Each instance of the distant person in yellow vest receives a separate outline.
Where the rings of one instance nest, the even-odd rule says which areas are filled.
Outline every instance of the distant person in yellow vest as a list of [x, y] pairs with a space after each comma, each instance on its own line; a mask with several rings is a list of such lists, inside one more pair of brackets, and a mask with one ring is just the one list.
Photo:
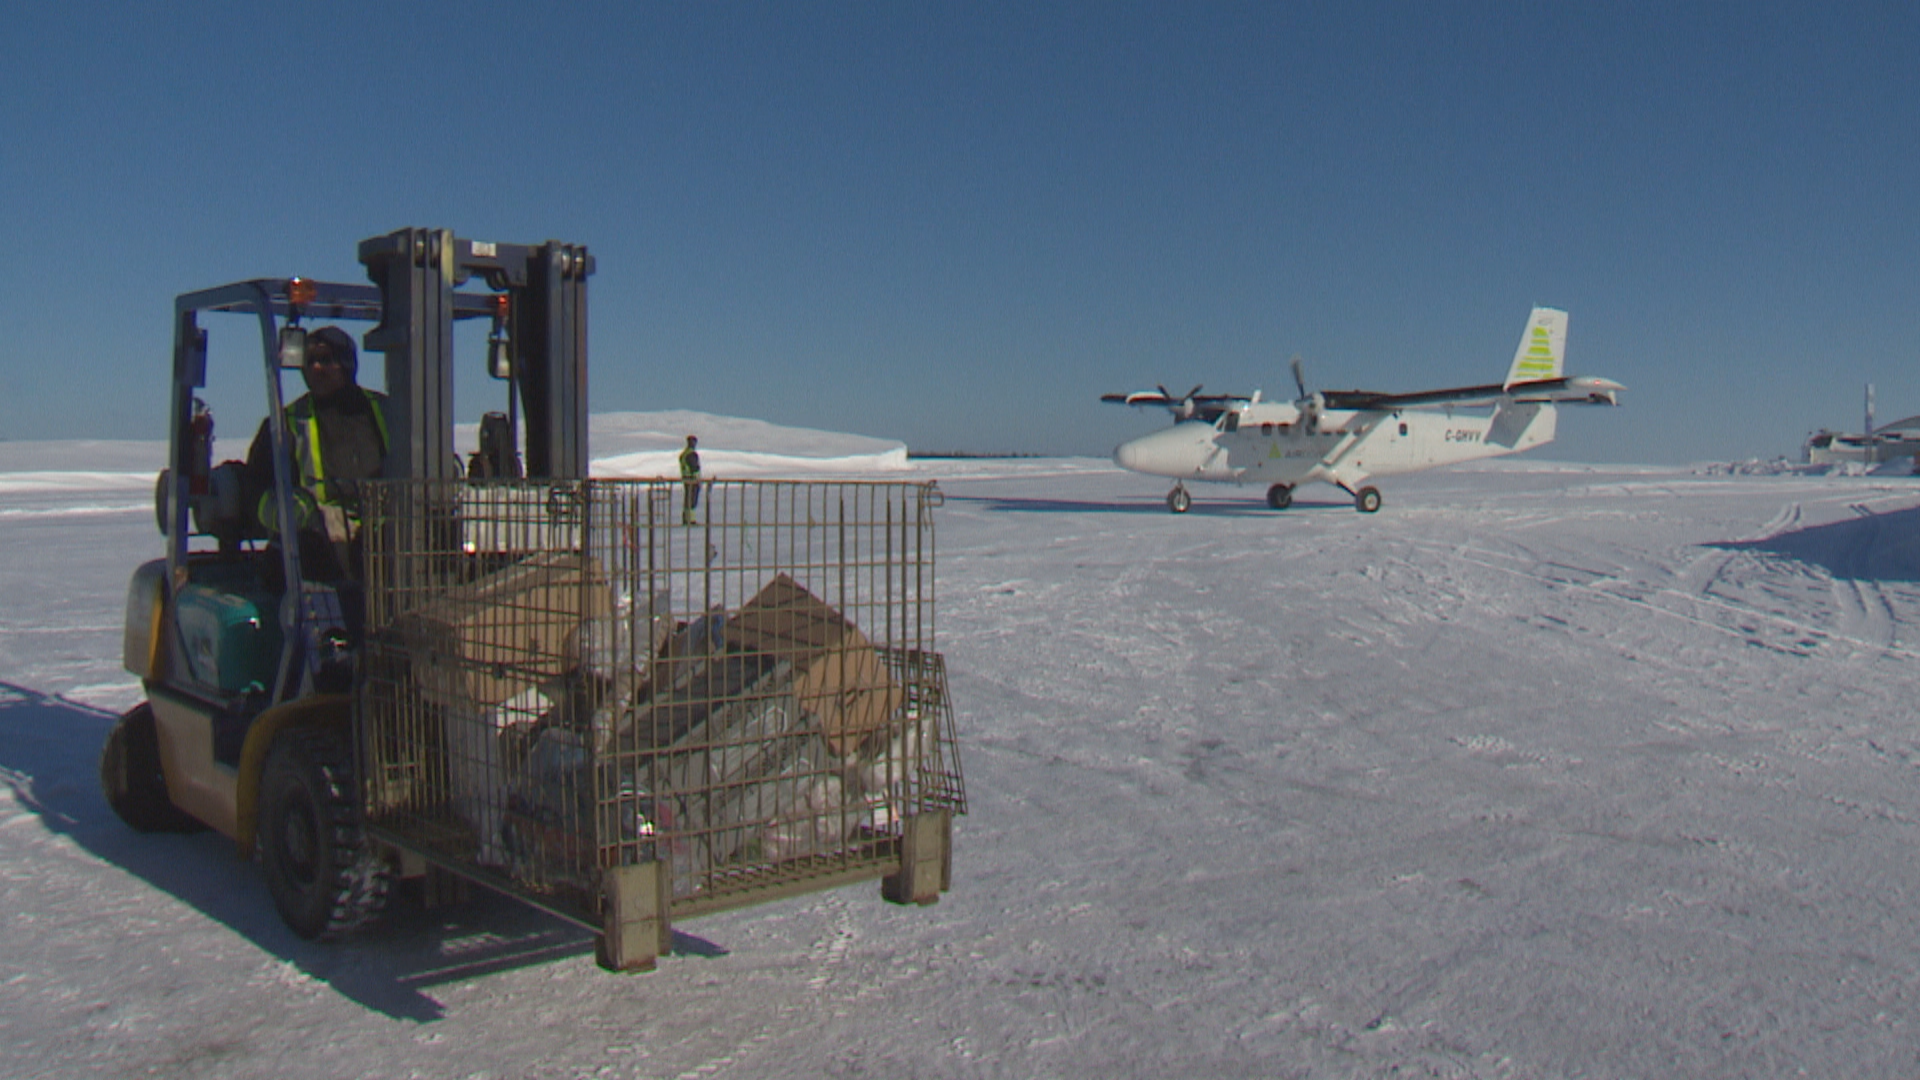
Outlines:
[[[388, 448], [388, 434], [384, 412], [385, 396], [357, 385], [357, 352], [350, 334], [332, 325], [309, 333], [302, 371], [308, 391], [285, 408], [297, 486], [297, 523], [304, 576], [317, 581], [355, 576], [350, 550], [359, 526], [359, 481], [383, 476]], [[257, 504], [259, 518], [271, 533], [279, 525], [272, 500], [273, 471], [270, 428], [264, 420], [248, 454], [245, 490], [260, 492]]]
[[701, 483], [701, 466], [697, 448], [697, 437], [688, 434], [685, 447], [679, 455], [679, 466], [684, 488], [684, 496], [682, 520], [684, 525], [693, 525], [695, 521], [695, 511], [699, 502]]

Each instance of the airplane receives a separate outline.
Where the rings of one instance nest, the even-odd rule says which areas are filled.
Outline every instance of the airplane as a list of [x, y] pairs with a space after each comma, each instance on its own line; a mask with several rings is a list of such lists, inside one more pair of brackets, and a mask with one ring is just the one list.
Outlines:
[[1176, 480], [1166, 499], [1169, 510], [1180, 515], [1191, 508], [1186, 482], [1268, 483], [1267, 502], [1274, 510], [1288, 507], [1299, 484], [1327, 482], [1348, 493], [1361, 513], [1378, 512], [1383, 496], [1368, 480], [1531, 449], [1554, 439], [1559, 404], [1615, 405], [1624, 386], [1609, 379], [1563, 375], [1567, 312], [1536, 306], [1503, 383], [1397, 394], [1355, 390], [1307, 392], [1300, 359], [1292, 361], [1298, 398], [1292, 401], [1262, 400], [1261, 395], [1202, 395], [1200, 385], [1177, 398], [1163, 386], [1153, 391], [1102, 395], [1102, 402], [1169, 409], [1175, 425], [1118, 445], [1112, 459], [1127, 470]]

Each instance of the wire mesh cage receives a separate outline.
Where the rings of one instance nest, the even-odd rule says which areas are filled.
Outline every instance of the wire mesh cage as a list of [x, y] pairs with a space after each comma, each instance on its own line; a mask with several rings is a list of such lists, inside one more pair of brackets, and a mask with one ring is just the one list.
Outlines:
[[900, 864], [903, 832], [917, 814], [965, 812], [965, 796], [942, 660], [934, 646], [934, 485], [888, 481], [580, 481], [374, 481], [362, 496], [367, 625], [358, 706], [364, 813], [374, 835], [586, 923], [603, 914], [603, 877], [613, 868], [658, 862], [675, 916], [891, 873]]

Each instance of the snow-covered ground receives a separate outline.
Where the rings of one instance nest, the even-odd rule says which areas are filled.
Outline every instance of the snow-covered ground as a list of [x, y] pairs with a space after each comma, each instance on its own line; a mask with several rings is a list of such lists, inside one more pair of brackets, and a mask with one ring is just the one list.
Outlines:
[[1920, 488], [1908, 479], [1501, 462], [1391, 481], [1384, 512], [1364, 517], [1332, 488], [1307, 488], [1291, 511], [1266, 511], [1259, 490], [1201, 488], [1191, 515], [1166, 514], [1161, 484], [1089, 459], [889, 464], [885, 474], [939, 479], [939, 644], [950, 660], [972, 813], [957, 826], [954, 890], [931, 909], [894, 908], [864, 885], [679, 924], [675, 954], [645, 976], [602, 973], [583, 932], [498, 897], [431, 913], [404, 906], [377, 929], [342, 945], [308, 945], [280, 927], [257, 869], [214, 835], [135, 837], [97, 795], [94, 761], [112, 715], [140, 695], [119, 664], [123, 591], [130, 568], [156, 551], [148, 473], [113, 458], [0, 452], [0, 1042], [12, 1077], [310, 1077], [1913, 1077], [1920, 1069], [1920, 724]]

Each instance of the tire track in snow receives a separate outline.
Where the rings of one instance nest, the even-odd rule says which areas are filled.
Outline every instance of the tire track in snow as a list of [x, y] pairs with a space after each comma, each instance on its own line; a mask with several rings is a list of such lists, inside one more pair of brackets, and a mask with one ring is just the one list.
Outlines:
[[1879, 548], [1883, 530], [1881, 521], [1870, 507], [1860, 503], [1852, 503], [1848, 508], [1867, 523], [1865, 538], [1847, 549], [1842, 563], [1830, 578], [1830, 589], [1841, 609], [1843, 626], [1856, 635], [1870, 636], [1892, 646], [1897, 640], [1897, 617], [1883, 587], [1870, 574], [1871, 555]]
[[1830, 589], [1841, 612], [1841, 624], [1850, 636], [1871, 639], [1884, 643], [1883, 647], [1897, 648], [1896, 615], [1881, 586], [1876, 582], [1849, 576], [1830, 578]]
[[[1604, 598], [1677, 619], [1742, 640], [1754, 646], [1806, 657], [1838, 661], [1837, 657], [1822, 657], [1809, 647], [1821, 641], [1837, 641], [1904, 659], [1920, 659], [1920, 654], [1889, 641], [1874, 641], [1851, 634], [1842, 629], [1821, 627], [1783, 613], [1767, 611], [1717, 597], [1704, 590], [1721, 579], [1735, 554], [1703, 556], [1716, 564], [1704, 583], [1683, 588], [1645, 586], [1604, 575], [1585, 583], [1564, 572], [1565, 566], [1543, 562], [1560, 572], [1542, 573], [1525, 566], [1501, 565], [1493, 560], [1498, 553], [1484, 552], [1486, 558], [1477, 558], [1470, 547], [1413, 541], [1412, 546], [1438, 553], [1485, 569]], [[1711, 612], [1733, 617], [1734, 625], [1654, 602], [1662, 597], [1705, 608]], [[1753, 621], [1770, 623], [1789, 632], [1786, 637], [1801, 639], [1785, 644], [1761, 638]], [[1688, 569], [1689, 579], [1701, 559]], [[1634, 593], [1623, 592], [1623, 586], [1636, 588]]]
[[[1736, 552], [1724, 550], [1703, 550], [1690, 560], [1679, 576], [1685, 584], [1685, 591], [1697, 598], [1705, 599], [1724, 580], [1728, 569], [1735, 559]], [[1750, 532], [1737, 538], [1733, 543], [1750, 544], [1767, 540], [1799, 526], [1805, 518], [1803, 504], [1797, 500], [1783, 505], [1769, 520]]]
[[754, 1032], [725, 1053], [674, 1074], [677, 1080], [700, 1080], [721, 1075], [767, 1075], [781, 1070], [748, 1068], [752, 1060], [777, 1037], [788, 1037], [792, 1031], [823, 1026], [816, 1022], [823, 1013], [836, 1018], [848, 1015], [852, 1003], [885, 991], [898, 965], [882, 965], [872, 978], [835, 993], [832, 989], [836, 981], [848, 978], [852, 968], [848, 960], [858, 936], [854, 914], [844, 896], [828, 894], [819, 905], [829, 924], [823, 935], [812, 943], [801, 962], [813, 969], [799, 998], [778, 1003]]
[[844, 964], [855, 935], [850, 912], [838, 896], [827, 901], [834, 917], [834, 924], [828, 934], [814, 946], [806, 959], [817, 969], [807, 982], [808, 991], [817, 992], [825, 988]]
[[[1542, 570], [1493, 567], [1551, 583], [1597, 591], [1739, 637], [1754, 646], [1799, 656], [1814, 656], [1821, 642], [1842, 643], [1903, 658], [1915, 656], [1898, 641], [1899, 610], [1883, 585], [1866, 572], [1868, 559], [1878, 546], [1879, 529], [1871, 527], [1865, 541], [1850, 548], [1835, 573], [1809, 567], [1807, 587], [1818, 587], [1833, 605], [1831, 624], [1803, 617], [1790, 608], [1771, 610], [1740, 601], [1739, 596], [1754, 591], [1800, 592], [1773, 570], [1769, 560], [1738, 550], [1701, 551], [1676, 575], [1681, 584], [1670, 588], [1573, 566], [1524, 549], [1522, 558], [1482, 550], [1488, 556], [1534, 561]], [[1807, 515], [1804, 503], [1795, 499], [1782, 504], [1771, 518], [1731, 542], [1740, 546], [1760, 543], [1805, 527]], [[1710, 609], [1706, 616], [1655, 602], [1663, 597]], [[1866, 502], [1851, 502], [1846, 506], [1856, 517], [1875, 518], [1878, 513]], [[1737, 568], [1757, 567], [1759, 573], [1751, 581], [1734, 576]], [[1471, 562], [1472, 542], [1449, 552]], [[1567, 570], [1591, 576], [1586, 582], [1566, 575]], [[1714, 616], [1722, 614], [1735, 617], [1731, 626]], [[1757, 620], [1785, 633], [1763, 631]], [[1790, 594], [1781, 603], [1792, 604]]]
[[1803, 504], [1797, 500], [1786, 504], [1767, 522], [1762, 525], [1753, 533], [1740, 539], [1744, 541], [1751, 541], [1768, 539], [1800, 524], [1804, 518]]

